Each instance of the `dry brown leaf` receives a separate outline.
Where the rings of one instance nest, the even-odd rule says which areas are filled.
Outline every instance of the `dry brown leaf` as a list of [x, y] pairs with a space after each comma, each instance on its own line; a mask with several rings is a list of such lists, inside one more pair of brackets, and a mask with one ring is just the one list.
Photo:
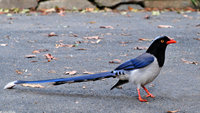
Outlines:
[[137, 40], [142, 41], [152, 41], [152, 39], [140, 38]]
[[52, 32], [48, 34], [48, 37], [58, 36], [59, 35], [55, 34], [55, 32]]
[[95, 74], [93, 72], [85, 71], [84, 70], [83, 74]]
[[147, 50], [149, 48], [147, 47], [141, 47], [138, 46], [133, 48], [135, 50]]
[[200, 42], [200, 38], [194, 38], [192, 39], [199, 40]]
[[93, 12], [94, 10], [94, 8], [86, 8], [85, 10], [89, 12]]
[[115, 60], [109, 61], [109, 63], [120, 64], [121, 62], [121, 60], [117, 59], [113, 59]]
[[149, 15], [145, 15], [144, 19], [150, 19], [151, 16]]
[[37, 54], [38, 53], [50, 51], [47, 49], [38, 49], [40, 50], [35, 50], [31, 53]]
[[61, 16], [65, 16], [65, 11], [64, 10], [60, 10], [58, 14]]
[[45, 54], [44, 56], [45, 56], [47, 60], [48, 58], [48, 62], [49, 62], [54, 59], [55, 60], [57, 59], [50, 54]]
[[115, 28], [111, 26], [100, 26], [100, 28], [104, 28], [113, 29]]
[[27, 87], [39, 88], [43, 88], [45, 87], [39, 84], [22, 84], [22, 86]]
[[198, 65], [198, 62], [196, 61], [188, 61], [183, 58], [181, 58], [182, 61], [187, 64], [193, 64]]
[[68, 71], [64, 73], [67, 75], [74, 75], [78, 72], [74, 70], [75, 71]]
[[70, 33], [69, 36], [72, 37], [78, 37], [78, 35], [73, 33]]
[[95, 40], [100, 39], [102, 39], [98, 36], [91, 36], [87, 37], [84, 37], [84, 39], [97, 39]]
[[175, 113], [181, 111], [179, 110], [175, 110], [171, 111], [167, 111], [167, 113]]
[[56, 48], [63, 47], [71, 47], [69, 48], [73, 47], [77, 47], [76, 46], [75, 44], [67, 44], [59, 43], [61, 44], [56, 44]]
[[159, 25], [156, 27], [161, 28], [172, 28], [174, 26], [168, 25]]
[[85, 48], [79, 48], [76, 50], [88, 50]]
[[37, 56], [35, 55], [25, 55], [25, 58], [35, 58]]
[[19, 74], [23, 74], [23, 72], [19, 70], [16, 70], [16, 73]]

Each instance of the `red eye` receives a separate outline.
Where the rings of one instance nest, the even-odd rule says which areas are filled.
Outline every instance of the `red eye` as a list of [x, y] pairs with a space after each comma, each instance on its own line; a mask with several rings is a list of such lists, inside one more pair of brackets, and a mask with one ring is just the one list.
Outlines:
[[164, 40], [159, 41], [162, 43], [164, 43]]

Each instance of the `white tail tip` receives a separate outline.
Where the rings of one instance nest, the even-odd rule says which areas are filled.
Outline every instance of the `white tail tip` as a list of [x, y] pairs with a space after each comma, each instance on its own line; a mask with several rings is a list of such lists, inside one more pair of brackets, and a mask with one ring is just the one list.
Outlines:
[[11, 81], [13, 82], [9, 82], [4, 88], [5, 89], [11, 89], [15, 86], [17, 81]]

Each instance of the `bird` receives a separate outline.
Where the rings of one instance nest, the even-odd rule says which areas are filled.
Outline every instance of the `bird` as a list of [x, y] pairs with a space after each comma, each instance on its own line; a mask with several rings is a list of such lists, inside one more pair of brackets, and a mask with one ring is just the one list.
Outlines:
[[4, 89], [12, 89], [15, 85], [22, 84], [32, 84], [49, 83], [53, 83], [53, 85], [59, 85], [67, 83], [85, 82], [90, 81], [94, 81], [99, 80], [105, 78], [116, 78], [120, 79], [118, 81], [110, 90], [112, 90], [124, 84], [129, 83], [136, 85], [138, 94], [138, 98], [140, 102], [147, 102], [147, 100], [142, 98], [141, 93], [140, 95], [140, 90], [142, 87], [147, 94], [146, 97], [149, 97], [154, 98], [155, 96], [149, 92], [145, 85], [152, 82], [159, 74], [164, 64], [165, 60], [165, 55], [166, 47], [170, 44], [175, 43], [177, 42], [173, 39], [167, 36], [157, 36], [152, 42], [147, 50], [142, 54], [138, 56], [123, 63], [113, 70], [111, 71], [94, 74], [90, 74], [79, 76], [65, 78], [51, 79], [46, 80], [28, 81], [18, 80], [10, 82], [6, 85], [5, 85]]

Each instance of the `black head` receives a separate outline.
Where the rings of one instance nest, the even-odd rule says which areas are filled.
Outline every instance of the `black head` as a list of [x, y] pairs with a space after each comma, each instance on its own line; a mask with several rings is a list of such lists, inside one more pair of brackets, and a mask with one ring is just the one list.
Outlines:
[[176, 41], [172, 39], [168, 38], [170, 37], [164, 36], [159, 36], [155, 38], [150, 46], [147, 50], [146, 52], [151, 54], [155, 56], [157, 59], [160, 67], [162, 67], [164, 63], [165, 57], [165, 52], [167, 45], [172, 43], [176, 43]]

